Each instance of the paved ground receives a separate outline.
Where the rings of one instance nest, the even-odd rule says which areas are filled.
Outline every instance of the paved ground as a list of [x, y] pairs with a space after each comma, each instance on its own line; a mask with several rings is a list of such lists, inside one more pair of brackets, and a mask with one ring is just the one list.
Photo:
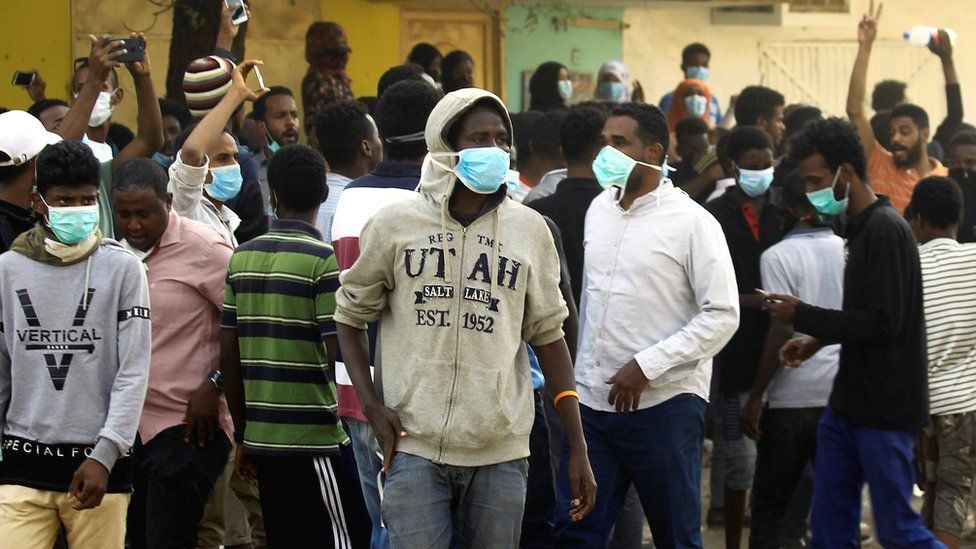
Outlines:
[[[725, 547], [725, 534], [723, 529], [709, 529], [703, 527], [703, 544], [706, 549], [721, 549]], [[705, 460], [706, 465], [702, 475], [703, 481], [703, 510], [707, 510], [710, 498], [710, 489], [709, 485], [710, 469], [708, 465], [709, 455]], [[872, 524], [871, 511], [868, 494], [865, 490], [863, 502], [862, 520], [868, 524]], [[653, 548], [649, 529], [645, 525], [644, 542], [642, 549], [648, 549]], [[743, 534], [741, 549], [748, 549], [748, 528]], [[864, 545], [863, 549], [881, 549], [881, 545], [876, 542], [871, 542]], [[963, 544], [963, 548], [970, 549], [976, 549], [976, 541], [971, 541]], [[921, 501], [918, 497], [913, 500], [917, 510], [921, 506]]]

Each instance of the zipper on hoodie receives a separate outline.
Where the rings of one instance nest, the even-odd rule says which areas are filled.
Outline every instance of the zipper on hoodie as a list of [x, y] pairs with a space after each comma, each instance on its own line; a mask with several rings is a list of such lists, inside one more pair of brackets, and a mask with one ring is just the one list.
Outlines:
[[[456, 335], [456, 344], [454, 362], [454, 368], [449, 402], [448, 409], [442, 429], [438, 450], [438, 463], [442, 459], [446, 434], [452, 414], [458, 375], [458, 360], [460, 344], [461, 326], [461, 310], [463, 302], [461, 298], [463, 292], [456, 292], [457, 298], [457, 314], [455, 319]], [[462, 227], [462, 235], [460, 259], [461, 277], [459, 280], [463, 280], [463, 263], [466, 240], [467, 227]]]

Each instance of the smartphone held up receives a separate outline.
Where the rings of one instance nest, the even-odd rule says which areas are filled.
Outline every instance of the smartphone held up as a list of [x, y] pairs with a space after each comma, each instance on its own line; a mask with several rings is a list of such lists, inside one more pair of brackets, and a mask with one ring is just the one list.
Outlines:
[[246, 9], [244, 0], [225, 0], [225, 5], [231, 9], [231, 20], [234, 25], [239, 25], [248, 20], [248, 14]]
[[18, 87], [27, 88], [31, 86], [35, 79], [36, 73], [29, 71], [15, 71], [12, 81], [13, 85]]

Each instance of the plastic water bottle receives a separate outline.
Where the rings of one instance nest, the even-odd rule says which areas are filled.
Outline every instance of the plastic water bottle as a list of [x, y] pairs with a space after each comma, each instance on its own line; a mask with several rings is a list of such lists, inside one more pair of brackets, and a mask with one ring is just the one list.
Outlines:
[[[939, 32], [940, 29], [933, 27], [917, 25], [903, 33], [903, 38], [913, 44], [923, 46], [927, 46], [934, 41], [938, 40]], [[957, 34], [952, 29], [948, 28], [942, 29], [948, 35], [951, 46], [955, 46]]]

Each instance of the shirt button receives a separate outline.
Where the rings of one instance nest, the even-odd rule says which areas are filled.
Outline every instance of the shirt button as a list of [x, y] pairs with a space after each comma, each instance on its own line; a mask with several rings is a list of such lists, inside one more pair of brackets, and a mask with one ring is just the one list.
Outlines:
[[612, 275], [612, 272], [610, 271], [608, 271], [604, 274], [609, 277], [610, 276]]
[[595, 363], [595, 365], [598, 369], [601, 365], [599, 360], [598, 359]]

